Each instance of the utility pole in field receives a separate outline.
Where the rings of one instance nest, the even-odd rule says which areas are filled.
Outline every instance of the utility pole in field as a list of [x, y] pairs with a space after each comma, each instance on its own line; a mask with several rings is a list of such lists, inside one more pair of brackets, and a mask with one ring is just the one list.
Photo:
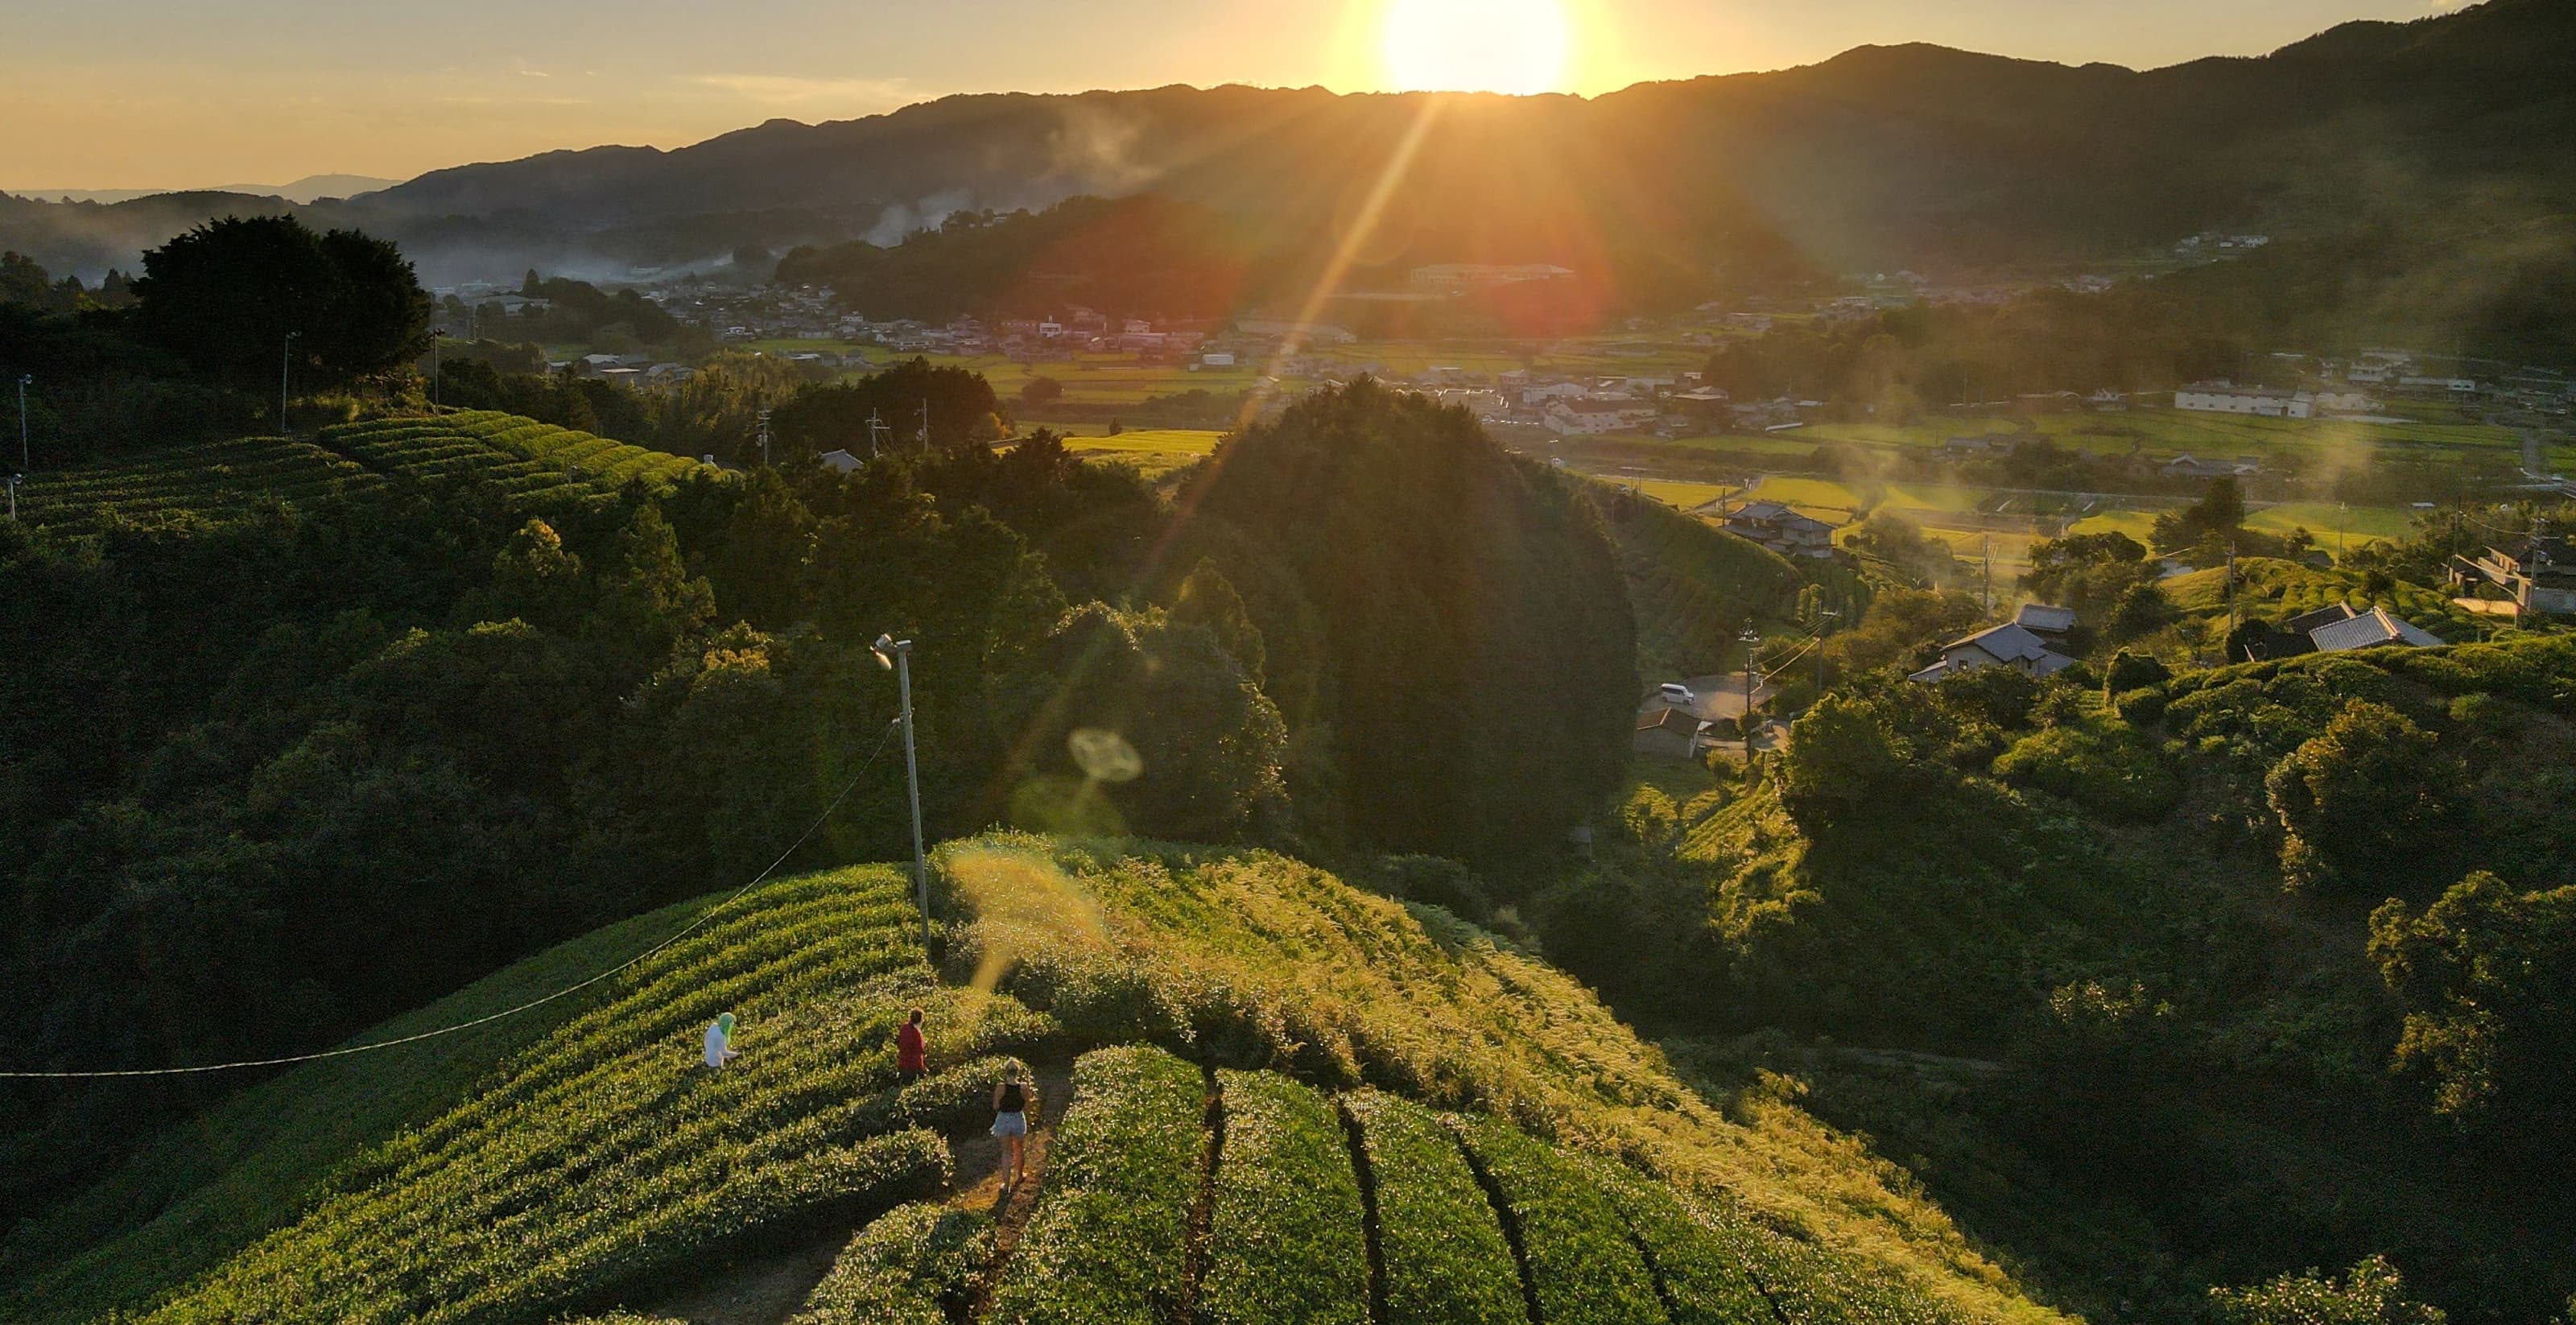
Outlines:
[[1992, 543], [1990, 531], [1983, 537], [1983, 594], [1984, 608], [1987, 614], [1991, 615], [1993, 608]]
[[912, 640], [897, 641], [889, 634], [882, 634], [871, 650], [882, 665], [899, 673], [900, 721], [904, 736], [917, 901], [921, 915], [922, 931], [926, 952], [931, 941], [930, 919], [925, 850], [919, 792], [913, 708], [909, 685], [909, 659], [913, 646]]
[[279, 420], [279, 436], [286, 436], [288, 431], [287, 415], [293, 344], [300, 336], [300, 331], [290, 331], [286, 333], [281, 362], [281, 378]]

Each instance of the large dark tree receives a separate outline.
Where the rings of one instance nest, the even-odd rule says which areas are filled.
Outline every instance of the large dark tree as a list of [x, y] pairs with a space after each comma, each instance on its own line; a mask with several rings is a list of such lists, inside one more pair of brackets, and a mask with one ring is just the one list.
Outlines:
[[300, 388], [335, 387], [397, 368], [426, 352], [432, 307], [412, 268], [393, 245], [352, 230], [318, 234], [293, 217], [263, 217], [219, 219], [191, 230], [144, 256], [144, 276], [133, 284], [143, 336], [185, 360], [197, 374], [223, 386], [260, 391], [276, 389], [292, 332], [293, 383]]
[[1491, 860], [1521, 860], [1561, 844], [1564, 830], [1596, 806], [1623, 768], [1635, 673], [1634, 626], [1613, 552], [1590, 507], [1546, 469], [1504, 454], [1465, 411], [1366, 382], [1317, 394], [1226, 444], [1186, 501], [1266, 542], [1293, 568], [1322, 619], [1327, 678], [1353, 830], [1376, 845]]
[[853, 382], [806, 386], [773, 413], [773, 436], [786, 446], [816, 452], [843, 448], [863, 457], [871, 453], [870, 419], [882, 424], [885, 445], [898, 452], [921, 449], [925, 406], [930, 446], [940, 448], [994, 441], [1000, 436], [999, 401], [986, 379], [979, 373], [956, 367], [935, 367], [921, 358]]

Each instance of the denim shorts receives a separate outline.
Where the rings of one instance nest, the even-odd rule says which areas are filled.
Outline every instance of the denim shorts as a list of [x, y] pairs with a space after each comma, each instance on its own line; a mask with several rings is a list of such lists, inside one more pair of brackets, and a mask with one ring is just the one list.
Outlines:
[[997, 1137], [1022, 1137], [1027, 1135], [1028, 1127], [1025, 1112], [1006, 1112], [998, 1114], [991, 1128], [991, 1134]]

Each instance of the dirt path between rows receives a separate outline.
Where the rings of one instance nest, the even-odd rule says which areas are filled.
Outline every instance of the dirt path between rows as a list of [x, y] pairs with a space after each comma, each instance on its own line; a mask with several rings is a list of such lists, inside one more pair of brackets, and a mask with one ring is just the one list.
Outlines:
[[[742, 1257], [718, 1266], [699, 1283], [636, 1307], [645, 1316], [697, 1325], [782, 1325], [796, 1314], [858, 1228], [832, 1230], [786, 1250]], [[1047, 1148], [1072, 1093], [1068, 1063], [1034, 1063], [1040, 1112], [1023, 1147], [1029, 1174], [1007, 1193], [1001, 1184], [1002, 1142], [981, 1128], [950, 1140], [955, 1177], [947, 1190], [936, 1198], [949, 1205], [985, 1213], [999, 1222], [997, 1266], [1006, 1260], [1028, 1218], [1044, 1178]]]

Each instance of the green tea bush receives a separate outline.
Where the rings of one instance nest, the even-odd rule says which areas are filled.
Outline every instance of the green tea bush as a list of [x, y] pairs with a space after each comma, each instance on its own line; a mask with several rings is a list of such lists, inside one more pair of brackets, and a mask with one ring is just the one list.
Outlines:
[[[879, 869], [836, 872], [770, 885], [619, 978], [615, 994], [511, 1060], [471, 1099], [336, 1172], [302, 1216], [234, 1257], [148, 1318], [163, 1321], [534, 1320], [679, 1271], [727, 1244], [800, 1232], [823, 1220], [861, 1219], [943, 1185], [950, 1169], [946, 1146], [935, 1132], [977, 1115], [1005, 1051], [1039, 1041], [1052, 1027], [1010, 1002], [932, 985], [895, 872]], [[893, 1069], [892, 1033], [910, 1004], [925, 1003], [957, 1030], [942, 1039], [952, 1067], [922, 1082], [900, 1083]], [[720, 1073], [697, 1064], [700, 1027], [723, 1010], [736, 1011], [742, 1058]]]
[[999, 1283], [988, 1320], [1003, 1325], [1159, 1325], [1177, 1312], [1187, 1278], [1187, 1239], [1207, 1147], [1205, 1079], [1199, 1069], [1157, 1049], [1134, 1047], [1094, 1051], [1076, 1062], [1071, 1105], [1051, 1140], [1045, 1189]]
[[1343, 1107], [1358, 1133], [1378, 1229], [1383, 1273], [1383, 1325], [1520, 1325], [1528, 1318], [1516, 1264], [1497, 1218], [1452, 1135], [1427, 1108], [1395, 1096], [1365, 1090], [1344, 1097]]
[[974, 1281], [992, 1259], [994, 1244], [992, 1221], [974, 1212], [933, 1204], [912, 1204], [879, 1216], [853, 1239], [789, 1325], [948, 1325], [950, 1308], [964, 1309]]
[[1211, 1216], [1208, 1265], [1197, 1297], [1199, 1319], [1219, 1325], [1366, 1325], [1369, 1319], [1369, 1273], [1362, 1197], [1342, 1129], [1331, 1105], [1318, 1092], [1281, 1076], [1225, 1070], [1217, 1075], [1224, 1130]]
[[1718, 1210], [1706, 1225], [1758, 1284], [1786, 1325], [1957, 1325], [1953, 1314], [1923, 1296], [1862, 1267], [1856, 1261], [1755, 1223], [1730, 1211]]
[[310, 443], [273, 438], [240, 438], [142, 453], [88, 466], [30, 476], [18, 493], [22, 521], [75, 537], [91, 533], [110, 522], [145, 524], [191, 521], [220, 525], [246, 520], [265, 510], [371, 497], [384, 489], [383, 479], [365, 467]]
[[1498, 1119], [1453, 1119], [1451, 1123], [1516, 1236], [1540, 1316], [1551, 1325], [1650, 1325], [1669, 1321], [1638, 1247], [1608, 1195], [1572, 1162]]
[[1743, 1263], [1716, 1234], [1704, 1216], [1690, 1208], [1665, 1185], [1649, 1181], [1609, 1160], [1584, 1156], [1577, 1161], [1614, 1200], [1647, 1259], [1675, 1325], [1774, 1325], [1771, 1306]]

